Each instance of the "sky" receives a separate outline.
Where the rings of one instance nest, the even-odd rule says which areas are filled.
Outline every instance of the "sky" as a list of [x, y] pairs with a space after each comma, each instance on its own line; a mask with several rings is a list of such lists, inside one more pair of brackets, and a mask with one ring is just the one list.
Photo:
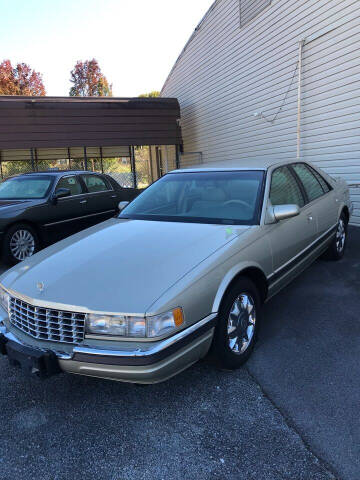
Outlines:
[[5, 59], [10, 59], [13, 64], [20, 62], [28, 63], [31, 67], [42, 74], [47, 96], [68, 96], [70, 87], [70, 72], [77, 60], [97, 59], [103, 72], [113, 87], [113, 96], [131, 97], [154, 90], [160, 90], [166, 78], [182, 49], [195, 28], [214, 0], [0, 0], [0, 62]]

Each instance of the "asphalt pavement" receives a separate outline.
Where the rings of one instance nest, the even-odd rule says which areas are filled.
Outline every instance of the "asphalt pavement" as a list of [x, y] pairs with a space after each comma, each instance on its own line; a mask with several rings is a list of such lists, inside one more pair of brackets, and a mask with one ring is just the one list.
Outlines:
[[351, 237], [346, 257], [343, 261], [335, 263], [319, 260], [299, 278], [265, 306], [265, 320], [256, 351], [246, 367], [235, 372], [221, 372], [205, 362], [200, 362], [166, 383], [143, 387], [63, 374], [44, 381], [27, 377], [19, 370], [8, 365], [6, 358], [0, 358], [0, 480], [67, 480], [75, 477], [106, 480], [171, 479], [288, 480], [360, 479], [360, 429], [359, 425], [360, 389], [359, 355], [360, 351], [360, 229], [350, 228]]

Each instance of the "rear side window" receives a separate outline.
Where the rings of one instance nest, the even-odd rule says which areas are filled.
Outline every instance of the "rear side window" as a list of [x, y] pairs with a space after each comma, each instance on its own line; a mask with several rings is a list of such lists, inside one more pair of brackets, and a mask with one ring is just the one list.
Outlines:
[[97, 175], [83, 175], [82, 177], [84, 181], [89, 192], [90, 193], [105, 191], [110, 189], [105, 180], [101, 177]]
[[59, 181], [56, 188], [56, 191], [62, 188], [70, 189], [71, 195], [78, 195], [83, 193], [81, 185], [77, 177], [75, 176], [65, 176], [67, 177], [62, 177]]
[[280, 167], [273, 172], [270, 191], [270, 199], [273, 206], [279, 205], [292, 204], [297, 204], [300, 208], [304, 206], [304, 199], [302, 193], [298, 184], [294, 176], [291, 172], [288, 167]]
[[330, 187], [329, 186], [322, 176], [315, 170], [313, 168], [309, 167], [311, 171], [315, 176], [319, 182], [324, 192], [324, 193], [328, 193], [330, 191]]
[[304, 164], [295, 164], [292, 166], [299, 178], [305, 189], [309, 202], [310, 202], [320, 197], [324, 194], [324, 190], [319, 181], [311, 170]]

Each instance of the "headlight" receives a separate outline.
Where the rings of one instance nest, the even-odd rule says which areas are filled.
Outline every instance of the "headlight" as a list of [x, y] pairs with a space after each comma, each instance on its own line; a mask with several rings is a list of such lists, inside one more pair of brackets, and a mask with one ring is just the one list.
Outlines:
[[183, 313], [181, 308], [177, 308], [172, 311], [152, 317], [114, 316], [108, 315], [88, 314], [86, 321], [86, 332], [90, 334], [101, 335], [107, 335], [134, 338], [152, 338], [159, 337], [172, 332], [180, 327], [184, 323]]
[[0, 303], [4, 310], [8, 313], [9, 307], [9, 301], [10, 297], [8, 293], [1, 287], [0, 288]]

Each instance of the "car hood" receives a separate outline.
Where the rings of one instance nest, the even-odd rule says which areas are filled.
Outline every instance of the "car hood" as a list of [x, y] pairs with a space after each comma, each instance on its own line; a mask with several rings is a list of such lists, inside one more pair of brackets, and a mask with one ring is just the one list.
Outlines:
[[5, 210], [11, 209], [15, 210], [21, 208], [25, 205], [27, 206], [27, 205], [31, 203], [35, 203], [34, 200], [19, 200], [3, 199], [5, 200], [0, 200], [0, 213]]
[[246, 231], [249, 227], [237, 227], [233, 229], [223, 225], [208, 225], [192, 223], [162, 222], [120, 219], [114, 218], [77, 234], [51, 246], [12, 268], [1, 277], [0, 281], [5, 287], [21, 294], [31, 300], [36, 300], [39, 305], [51, 305], [55, 308], [75, 307], [80, 311], [98, 311], [112, 313], [144, 314], [151, 304], [161, 296], [164, 292], [205, 259]]

